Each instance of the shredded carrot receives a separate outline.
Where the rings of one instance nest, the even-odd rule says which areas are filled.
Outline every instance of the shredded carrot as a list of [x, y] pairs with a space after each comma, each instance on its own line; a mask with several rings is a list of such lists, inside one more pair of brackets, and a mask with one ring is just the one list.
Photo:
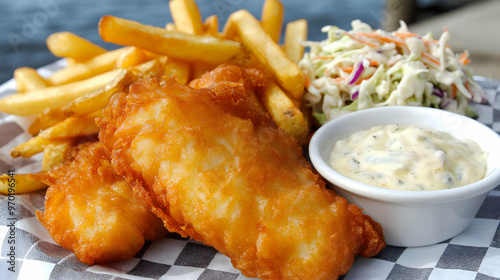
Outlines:
[[[427, 45], [430, 43], [436, 43], [440, 40], [433, 40], [425, 39], [421, 37], [417, 34], [411, 33], [400, 32], [396, 32], [392, 34], [401, 38], [405, 39], [413, 37], [418, 37]], [[447, 47], [449, 47], [448, 44]]]
[[305, 87], [306, 89], [309, 88], [310, 84], [310, 80], [307, 74], [303, 72], [302, 72], [304, 77], [305, 83]]
[[455, 84], [452, 84], [452, 98], [455, 98], [456, 97], [458, 88], [457, 87]]
[[375, 47], [373, 48], [379, 47], [378, 45], [373, 43], [367, 42], [356, 37], [352, 35], [347, 32], [344, 32], [344, 34], [351, 38], [352, 38], [352, 39], [367, 45], [371, 47]]
[[380, 64], [376, 61], [370, 61], [370, 62], [369, 66], [378, 67], [379, 65]]
[[[439, 41], [440, 40], [435, 40], [423, 39], [422, 37], [422, 41], [427, 45], [431, 43], [438, 43]], [[446, 45], [447, 48], [450, 48], [450, 45]]]
[[459, 61], [462, 65], [466, 65], [471, 61], [468, 57], [468, 53], [467, 52], [463, 52], [460, 57], [459, 60]]
[[319, 56], [311, 59], [312, 60], [318, 60], [322, 59], [320, 60], [332, 59], [335, 57], [331, 56]]
[[427, 52], [425, 52], [425, 51], [421, 53], [421, 55], [429, 60], [434, 63], [438, 65], [440, 65], [440, 63], [437, 59]]
[[358, 32], [355, 34], [358, 36], [370, 37], [371, 38], [380, 39], [382, 36], [375, 33]]
[[354, 69], [354, 67], [350, 66], [343, 66], [341, 67], [342, 71], [343, 71], [347, 73], [351, 73]]
[[364, 80], [366, 80], [372, 77], [373, 76], [373, 72], [372, 74], [366, 77], [358, 79], [355, 84], [357, 85], [362, 84], [360, 83]]
[[402, 45], [406, 45], [405, 43], [401, 41], [396, 39], [397, 38], [392, 38], [385, 36], [380, 35], [375, 33], [369, 33], [359, 32], [355, 35], [362, 36], [377, 39], [384, 42], [390, 43], [394, 43], [401, 46]]
[[395, 32], [391, 34], [393, 34], [393, 35], [403, 38], [417, 37], [420, 36], [414, 33], [400, 32]]
[[472, 93], [471, 89], [469, 85], [470, 85], [468, 80], [467, 80], [464, 85], [465, 87], [469, 92], [469, 93], [473, 94]]
[[[393, 35], [400, 37], [400, 38], [405, 40], [405, 39], [413, 37], [418, 37], [427, 45], [431, 43], [436, 43], [440, 40], [431, 40], [422, 38], [417, 34], [413, 33], [399, 32], [394, 32]], [[448, 44], [446, 47], [450, 47]]]
[[[360, 32], [356, 33], [357, 36], [373, 38], [384, 42], [390, 43], [394, 43], [399, 46], [407, 46], [405, 40], [412, 37], [419, 37], [424, 43], [424, 44], [428, 45], [431, 43], [436, 43], [440, 40], [432, 40], [421, 38], [418, 34], [403, 32], [396, 32], [392, 33], [393, 37], [381, 35], [376, 33], [371, 33]], [[345, 33], [347, 35], [354, 39], [365, 43], [368, 44], [368, 43], [357, 38], [349, 34]], [[450, 45], [446, 45], [447, 48], [450, 48]], [[375, 46], [375, 44], [371, 44], [370, 46]]]

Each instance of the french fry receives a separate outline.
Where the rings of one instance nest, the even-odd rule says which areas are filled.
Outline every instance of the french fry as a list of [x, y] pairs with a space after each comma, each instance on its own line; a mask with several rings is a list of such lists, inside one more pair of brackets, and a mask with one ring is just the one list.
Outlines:
[[178, 83], [186, 85], [188, 82], [190, 78], [190, 74], [192, 70], [189, 62], [171, 58], [167, 58], [167, 60], [165, 64], [165, 69], [164, 71], [165, 75], [169, 76], [176, 75]]
[[68, 117], [60, 108], [56, 108], [54, 109], [45, 111], [37, 116], [28, 129], [29, 133], [34, 136], [41, 132], [41, 131], [58, 123], [62, 121]]
[[263, 91], [257, 92], [257, 96], [275, 123], [292, 137], [296, 139], [299, 145], [304, 144], [307, 138], [308, 132], [308, 126], [303, 114], [300, 110], [294, 103], [294, 101], [289, 98], [277, 84], [271, 81], [268, 84]]
[[[170, 12], [174, 22], [176, 31], [188, 34], [200, 35], [204, 34], [204, 24], [203, 26], [201, 15], [196, 3], [194, 0], [171, 0], [169, 2]], [[190, 63], [183, 65], [183, 72], [188, 74], [187, 78], [183, 84], [187, 84], [189, 77], [189, 73], [192, 72]], [[165, 69], [167, 70], [174, 69], [170, 67]], [[176, 75], [181, 74], [176, 71]], [[166, 73], [167, 75], [171, 75], [170, 73]], [[180, 77], [181, 79], [184, 77]], [[179, 76], [178, 79], [179, 82]]]
[[121, 48], [116, 50], [110, 51], [97, 56], [87, 61], [82, 63], [78, 63], [71, 67], [64, 68], [56, 72], [48, 78], [48, 81], [54, 85], [60, 85], [64, 84], [83, 80], [113, 70], [116, 62], [121, 55], [127, 52], [130, 48]]
[[287, 23], [285, 30], [285, 34], [284, 41], [285, 52], [290, 59], [296, 64], [298, 64], [302, 58], [304, 52], [304, 48], [301, 43], [307, 39], [307, 21], [304, 19], [300, 19]]
[[114, 66], [115, 69], [124, 69], [142, 64], [150, 60], [150, 58], [148, 54], [143, 50], [139, 48], [135, 47], [130, 47], [123, 53], [120, 56], [116, 61], [115, 65]]
[[99, 129], [95, 122], [95, 118], [102, 117], [102, 110], [99, 110], [86, 116], [76, 117], [70, 117], [55, 125], [42, 131], [38, 135], [19, 145], [11, 149], [10, 153], [13, 158], [20, 157], [30, 157], [38, 153], [43, 152], [46, 147], [51, 144], [61, 144], [67, 142], [69, 138], [73, 138], [81, 136], [90, 136], [98, 133]]
[[99, 23], [99, 33], [104, 41], [121, 45], [134, 46], [142, 48], [155, 53], [171, 57], [188, 61], [200, 61], [208, 63], [217, 64], [232, 62], [241, 64], [245, 62], [246, 55], [245, 48], [239, 43], [227, 40], [206, 36], [181, 33], [167, 30], [162, 28], [144, 25], [140, 23], [111, 16], [103, 16]]
[[219, 34], [219, 30], [218, 23], [219, 25], [219, 20], [217, 15], [211, 15], [205, 19], [203, 26], [203, 30], [204, 34], [212, 36], [221, 38], [221, 35]]
[[165, 65], [167, 58], [166, 56], [159, 56], [156, 58], [136, 66], [128, 68], [127, 70], [131, 71], [133, 73], [138, 77], [135, 78], [140, 78], [141, 73], [144, 74], [157, 74], [161, 72], [162, 71], [162, 67]]
[[73, 117], [69, 117], [63, 121], [51, 127], [46, 129], [39, 133], [36, 137], [39, 137], [47, 139], [72, 138], [72, 137], [85, 136], [93, 135], [98, 133], [99, 129], [95, 122], [95, 119], [102, 117], [102, 110], [100, 110], [85, 116]]
[[232, 20], [230, 16], [229, 18], [225, 24], [222, 32], [220, 35], [220, 37], [224, 39], [237, 41], [240, 42], [239, 38], [237, 38], [238, 34], [238, 32], [235, 25]]
[[112, 95], [121, 91], [125, 91], [127, 87], [141, 76], [141, 73], [159, 73], [161, 68], [161, 64], [159, 59], [155, 59], [150, 61], [128, 69], [123, 69], [116, 77], [103, 87], [96, 90], [73, 100], [64, 106], [61, 111], [70, 116], [83, 116], [100, 109], [104, 108], [108, 103]]
[[66, 64], [66, 67], [71, 67], [75, 66], [78, 62], [75, 59], [71, 58], [65, 58], [67, 66]]
[[101, 109], [106, 106], [109, 99], [104, 100], [105, 96], [109, 92], [103, 87], [89, 93], [73, 100], [67, 104], [62, 108], [62, 112], [67, 116], [82, 116], [94, 111], [97, 109]]
[[89, 41], [70, 32], [58, 32], [52, 34], [47, 38], [46, 43], [47, 46], [52, 53], [53, 54], [58, 57], [62, 57], [71, 58], [78, 62], [82, 62], [104, 53], [107, 51], [103, 48], [90, 42]]
[[11, 149], [10, 153], [11, 157], [16, 158], [20, 157], [27, 158], [31, 157], [36, 154], [43, 152], [46, 146], [50, 144], [60, 144], [68, 140], [64, 139], [47, 139], [43, 137], [36, 136], [21, 144]]
[[121, 72], [126, 70], [114, 70], [109, 72], [95, 76], [91, 78], [82, 81], [56, 86], [46, 88], [21, 94], [12, 94], [0, 100], [0, 111], [11, 114], [18, 115], [28, 115], [41, 113], [50, 108], [62, 107], [70, 101], [78, 97], [86, 94], [102, 87], [108, 83]]
[[158, 58], [163, 57], [163, 56], [149, 51], [144, 49], [141, 49], [148, 59], [148, 61], [151, 60], [156, 59]]
[[290, 60], [280, 46], [276, 44], [259, 23], [247, 10], [240, 10], [231, 14], [228, 20], [232, 26], [233, 24], [244, 45], [246, 45], [262, 64], [267, 66], [272, 73], [279, 85], [296, 100], [301, 100], [304, 89], [304, 78], [302, 73], [298, 66]]
[[261, 24], [264, 30], [267, 32], [274, 42], [279, 42], [282, 27], [283, 23], [283, 15], [284, 11], [283, 4], [278, 0], [266, 0], [263, 5], [261, 17]]
[[32, 68], [26, 67], [19, 67], [14, 72], [14, 78], [16, 82], [17, 90], [19, 92], [25, 92], [45, 88], [51, 84], [47, 80], [40, 76], [36, 70]]
[[63, 161], [68, 152], [70, 148], [74, 146], [76, 140], [72, 138], [68, 139], [64, 139], [68, 141], [60, 143], [55, 143], [49, 144], [44, 148], [43, 153], [44, 151], [42, 162], [41, 171], [47, 171], [52, 169]]
[[2, 174], [0, 177], [0, 194], [4, 195], [8, 195], [12, 194], [13, 195], [24, 194], [40, 190], [47, 188], [47, 185], [32, 178], [27, 174], [16, 174], [12, 177], [7, 174]]
[[171, 31], [177, 31], [176, 28], [175, 24], [170, 22], [168, 23], [166, 23], [165, 28], [166, 30]]
[[203, 34], [203, 24], [201, 19], [201, 15], [196, 3], [194, 0], [170, 0], [169, 5], [170, 11], [177, 31], [189, 34], [194, 34], [199, 35]]

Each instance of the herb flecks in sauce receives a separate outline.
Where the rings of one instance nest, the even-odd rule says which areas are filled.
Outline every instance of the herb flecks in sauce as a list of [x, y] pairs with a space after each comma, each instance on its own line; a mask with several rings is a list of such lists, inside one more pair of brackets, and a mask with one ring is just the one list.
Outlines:
[[466, 185], [477, 181], [485, 177], [487, 153], [482, 151], [476, 143], [467, 139], [458, 140], [447, 133], [414, 126], [387, 125], [375, 127], [371, 129], [355, 133], [348, 138], [336, 142], [330, 157], [330, 165], [340, 173], [355, 180], [368, 184], [380, 187], [405, 190], [436, 190], [453, 188]]

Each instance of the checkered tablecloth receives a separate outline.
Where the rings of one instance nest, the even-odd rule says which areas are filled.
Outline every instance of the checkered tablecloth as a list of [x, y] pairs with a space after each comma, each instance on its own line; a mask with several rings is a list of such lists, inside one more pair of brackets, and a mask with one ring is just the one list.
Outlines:
[[[155, 241], [146, 243], [142, 250], [132, 259], [104, 266], [98, 265], [89, 266], [79, 262], [73, 253], [56, 244], [34, 214], [35, 210], [44, 208], [44, 191], [35, 193], [15, 196], [15, 208], [13, 213], [8, 213], [9, 199], [4, 196], [0, 196], [0, 236], [1, 240], [0, 279], [166, 279], [200, 280], [211, 279], [248, 279], [232, 266], [229, 259], [214, 249], [193, 240], [181, 238], [174, 234]], [[500, 279], [500, 186], [490, 192], [473, 222], [465, 231], [450, 240], [430, 246], [413, 248], [389, 247], [373, 258], [358, 258], [348, 273], [340, 278], [345, 280], [360, 279], [456, 279], [473, 280]], [[29, 121], [2, 114], [0, 121], [0, 172], [4, 173], [11, 169], [15, 169], [17, 173], [29, 172], [40, 167], [40, 155], [27, 159], [13, 159], [8, 155], [11, 148], [27, 140], [30, 136], [25, 131]], [[481, 86], [485, 89], [490, 105], [476, 105], [480, 116], [478, 120], [500, 133], [500, 82], [476, 77]], [[0, 97], [16, 90], [12, 80], [0, 87]], [[59, 62], [41, 69], [41, 74], [48, 74], [61, 66]], [[11, 250], [11, 240], [15, 240], [15, 252]], [[15, 258], [15, 262], [10, 262], [12, 254]]]

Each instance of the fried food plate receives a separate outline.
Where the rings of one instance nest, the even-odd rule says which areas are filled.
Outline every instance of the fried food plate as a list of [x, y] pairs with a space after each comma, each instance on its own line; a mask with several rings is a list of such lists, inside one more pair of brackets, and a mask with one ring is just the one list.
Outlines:
[[[18, 240], [17, 245], [6, 249], [9, 265], [18, 271], [19, 279], [39, 278], [41, 269], [49, 279], [74, 278], [95, 274], [105, 274], [124, 278], [159, 279], [247, 279], [232, 264], [228, 257], [199, 242], [173, 234], [147, 242], [133, 258], [110, 264], [88, 265], [81, 263], [72, 252], [58, 246], [35, 217], [34, 210], [44, 208], [44, 186], [25, 174], [42, 170], [50, 171], [59, 165], [81, 137], [88, 138], [100, 131], [93, 119], [103, 117], [102, 110], [114, 94], [128, 90], [128, 86], [140, 78], [149, 78], [160, 72], [177, 77], [177, 82], [184, 85], [221, 63], [257, 66], [271, 77], [266, 86], [251, 97], [262, 104], [260, 109], [267, 111], [274, 123], [301, 144], [305, 143], [309, 133], [307, 115], [302, 113], [300, 102], [305, 81], [297, 65], [304, 50], [298, 42], [307, 36], [307, 21], [299, 20], [288, 23], [285, 29], [285, 39], [282, 47], [275, 44], [280, 35], [284, 6], [277, 0], [265, 0], [260, 21], [244, 10], [232, 13], [222, 33], [218, 32], [218, 18], [212, 15], [203, 22], [193, 0], [174, 0], [169, 3], [174, 22], [160, 28], [110, 16], [103, 16], [99, 25], [99, 31], [103, 40], [126, 46], [112, 51], [107, 51], [71, 33], [61, 31], [47, 38], [47, 46], [54, 55], [67, 58], [37, 70], [24, 67], [15, 70], [14, 79], [0, 86], [0, 97], [12, 95], [0, 102], [0, 110], [19, 116], [2, 114], [0, 125], [4, 133], [1, 139], [2, 162], [7, 169], [0, 182], [9, 187], [13, 178], [17, 179], [16, 196], [11, 188], [7, 188], [2, 198], [9, 211], [0, 211], [3, 221], [10, 221], [3, 229], [7, 237]], [[389, 247], [376, 257], [367, 260], [357, 259], [347, 278], [358, 275], [378, 275], [381, 280], [397, 269], [396, 260], [384, 253], [395, 249]], [[96, 255], [76, 255], [90, 264], [99, 259], [99, 250], [95, 250]], [[480, 120], [491, 120], [491, 107], [479, 110]], [[116, 192], [123, 189], [119, 180], [116, 185], [111, 181], [108, 185]], [[70, 210], [64, 218], [71, 222], [71, 202], [63, 207]], [[143, 238], [139, 235], [134, 235], [134, 249]], [[103, 158], [100, 163], [109, 174], [107, 159]], [[94, 150], [83, 148], [81, 160], [85, 163], [85, 154]], [[82, 188], [81, 191], [95, 197], [93, 190]], [[223, 244], [225, 241], [202, 239], [210, 243]], [[181, 227], [177, 232], [182, 234], [192, 230]], [[234, 236], [240, 235], [244, 238], [246, 232], [232, 232]], [[122, 190], [123, 198], [131, 197], [128, 192]], [[186, 53], [187, 46], [197, 46]], [[124, 227], [133, 228], [132, 221]], [[71, 163], [62, 165], [72, 168]], [[107, 244], [118, 241], [110, 239]], [[119, 213], [119, 205], [114, 207]], [[389, 273], [382, 277], [381, 272]], [[83, 209], [81, 200], [79, 210]]]

